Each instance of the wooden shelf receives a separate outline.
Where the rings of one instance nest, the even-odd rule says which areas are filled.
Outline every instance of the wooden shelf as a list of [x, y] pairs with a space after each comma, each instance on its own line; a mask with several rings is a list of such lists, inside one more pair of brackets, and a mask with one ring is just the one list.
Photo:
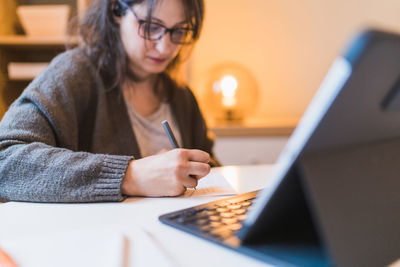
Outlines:
[[213, 122], [209, 123], [209, 127], [212, 132], [218, 137], [236, 137], [243, 136], [247, 137], [266, 136], [290, 136], [294, 130], [299, 120], [298, 118], [266, 118], [264, 119], [250, 119], [241, 123], [217, 123]]
[[[27, 77], [18, 77], [21, 79], [13, 79], [13, 77], [9, 77], [8, 68], [10, 62], [19, 63], [42, 63], [49, 62], [58, 54], [66, 50], [67, 45], [74, 46], [78, 45], [78, 38], [74, 37], [38, 37], [22, 35], [12, 35], [8, 36], [0, 36], [0, 94], [1, 98], [0, 105], [0, 118], [7, 108], [29, 83], [33, 79], [24, 79]], [[14, 74], [14, 78], [19, 76]]]
[[55, 37], [43, 37], [37, 36], [15, 35], [11, 35], [9, 36], [0, 36], [0, 47], [4, 48], [8, 48], [25, 47], [31, 48], [36, 46], [41, 47], [65, 47], [66, 44], [69, 43], [76, 46], [78, 42], [76, 37], [63, 37], [59, 36]]

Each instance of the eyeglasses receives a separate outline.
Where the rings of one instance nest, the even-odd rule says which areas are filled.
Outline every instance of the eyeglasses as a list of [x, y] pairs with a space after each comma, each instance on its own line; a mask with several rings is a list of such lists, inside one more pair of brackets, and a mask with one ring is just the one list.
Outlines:
[[189, 44], [193, 42], [193, 30], [187, 27], [180, 27], [168, 28], [161, 24], [140, 19], [131, 7], [122, 1], [118, 1], [129, 9], [135, 17], [139, 24], [138, 32], [141, 37], [147, 40], [155, 41], [159, 40], [167, 33], [169, 33], [171, 42], [175, 44]]

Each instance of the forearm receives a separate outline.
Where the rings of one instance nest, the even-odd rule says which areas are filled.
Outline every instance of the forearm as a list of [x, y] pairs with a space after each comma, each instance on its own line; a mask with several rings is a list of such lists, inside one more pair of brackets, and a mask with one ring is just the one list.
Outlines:
[[120, 189], [122, 180], [131, 157], [127, 156], [118, 156], [80, 152], [74, 152], [70, 150], [48, 146], [42, 143], [31, 143], [29, 144], [17, 144], [9, 146], [0, 151], [0, 200], [5, 201], [54, 202], [88, 202], [111, 201], [121, 201], [123, 197]]

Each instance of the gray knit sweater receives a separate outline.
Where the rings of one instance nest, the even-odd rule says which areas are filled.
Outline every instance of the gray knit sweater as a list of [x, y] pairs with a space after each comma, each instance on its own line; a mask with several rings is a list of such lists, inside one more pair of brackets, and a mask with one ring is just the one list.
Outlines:
[[[96, 74], [94, 66], [80, 47], [66, 52], [55, 58], [47, 69], [34, 80], [11, 106], [0, 123], [0, 201], [62, 202], [80, 202], [121, 201], [124, 197], [120, 191], [121, 183], [130, 160], [141, 156], [120, 90], [105, 90], [102, 80]], [[192, 92], [188, 89], [175, 88], [171, 102], [172, 110], [180, 129], [184, 147], [201, 149], [211, 154], [212, 140], [207, 137], [207, 131], [205, 123]]]

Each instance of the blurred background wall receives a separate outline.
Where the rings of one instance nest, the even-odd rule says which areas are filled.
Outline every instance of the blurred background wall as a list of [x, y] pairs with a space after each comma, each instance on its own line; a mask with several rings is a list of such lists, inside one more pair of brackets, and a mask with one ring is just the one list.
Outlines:
[[194, 52], [190, 64], [190, 81], [203, 105], [205, 101], [202, 97], [204, 93], [204, 82], [210, 74], [210, 69], [214, 66], [226, 61], [239, 63], [249, 69], [256, 77], [260, 90], [260, 104], [253, 116], [262, 119], [281, 117], [299, 117], [305, 109], [336, 56], [342, 53], [349, 40], [354, 34], [367, 27], [372, 26], [394, 31], [400, 31], [400, 0], [245, 0], [206, 0], [206, 18], [203, 34]]

